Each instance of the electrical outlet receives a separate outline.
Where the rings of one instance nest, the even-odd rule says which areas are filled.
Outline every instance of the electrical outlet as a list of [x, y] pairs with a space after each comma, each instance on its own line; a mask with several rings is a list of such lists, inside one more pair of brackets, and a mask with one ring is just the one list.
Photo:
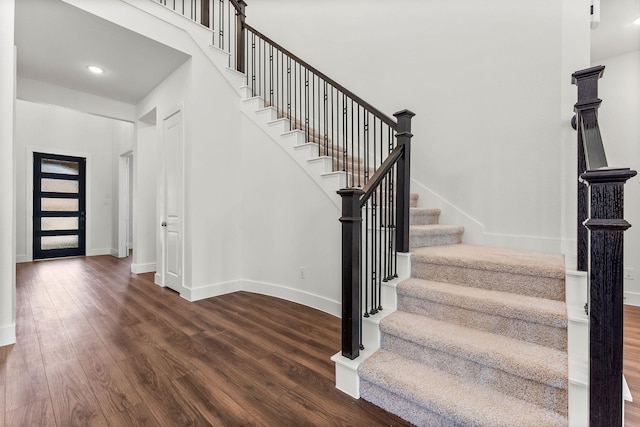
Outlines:
[[299, 275], [300, 279], [306, 279], [306, 276], [305, 269], [302, 265], [299, 269]]
[[625, 268], [624, 271], [624, 279], [629, 280], [633, 280], [634, 278], [634, 269], [632, 268]]

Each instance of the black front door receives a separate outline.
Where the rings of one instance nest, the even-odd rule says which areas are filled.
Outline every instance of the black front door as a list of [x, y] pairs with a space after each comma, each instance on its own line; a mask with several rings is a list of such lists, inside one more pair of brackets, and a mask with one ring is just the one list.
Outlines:
[[39, 259], [57, 257], [85, 255], [85, 180], [86, 162], [85, 158], [39, 153], [34, 153], [33, 234], [33, 259]]

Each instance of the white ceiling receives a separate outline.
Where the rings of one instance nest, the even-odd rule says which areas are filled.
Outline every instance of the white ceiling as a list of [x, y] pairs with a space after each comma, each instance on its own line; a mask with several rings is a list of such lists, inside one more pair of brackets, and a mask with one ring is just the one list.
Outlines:
[[[131, 104], [137, 103], [180, 65], [189, 59], [188, 55], [58, 0], [17, 0], [16, 5], [15, 41], [17, 48], [17, 72], [19, 76], [44, 82]], [[105, 74], [95, 75], [86, 69], [86, 65], [97, 65], [105, 70]]]
[[640, 26], [633, 24], [633, 21], [640, 16], [640, 0], [600, 0], [601, 14], [601, 21], [599, 27], [591, 31], [591, 56], [592, 64], [596, 65], [601, 60], [605, 58], [618, 55], [636, 50], [640, 50]]
[[[175, 69], [189, 59], [188, 55], [83, 11], [59, 0], [18, 0], [16, 4], [16, 31], [15, 38], [18, 49], [17, 71], [19, 76], [41, 81], [132, 104], [137, 103]], [[640, 16], [640, 0], [601, 0], [601, 21], [599, 27], [591, 32], [592, 36], [591, 52], [593, 64], [604, 58], [640, 49], [640, 26], [633, 25], [631, 21]], [[95, 75], [86, 71], [86, 65], [97, 65], [105, 69], [105, 74]]]

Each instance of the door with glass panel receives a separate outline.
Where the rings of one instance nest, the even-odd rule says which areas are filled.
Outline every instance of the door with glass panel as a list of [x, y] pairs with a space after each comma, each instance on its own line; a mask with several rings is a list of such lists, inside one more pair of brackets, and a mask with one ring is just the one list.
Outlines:
[[57, 257], [85, 255], [85, 178], [86, 162], [85, 158], [39, 153], [34, 153], [33, 234], [33, 259], [39, 259]]

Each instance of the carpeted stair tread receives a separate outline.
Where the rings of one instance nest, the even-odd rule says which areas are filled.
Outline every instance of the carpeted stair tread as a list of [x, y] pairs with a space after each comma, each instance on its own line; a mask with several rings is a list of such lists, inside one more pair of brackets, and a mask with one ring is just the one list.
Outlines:
[[[436, 414], [451, 421], [448, 425], [457, 426], [484, 426], [555, 427], [567, 425], [567, 419], [559, 414], [459, 377], [448, 374], [397, 354], [381, 349], [360, 365], [359, 373], [363, 383], [362, 398], [369, 400], [369, 383], [389, 392], [384, 401], [386, 409], [406, 419], [418, 421], [419, 413], [416, 406]], [[412, 405], [406, 405], [407, 400]]]
[[411, 271], [412, 277], [423, 279], [481, 288], [561, 301], [565, 300], [564, 263], [564, 256], [559, 254], [550, 254], [464, 244], [423, 247], [414, 247], [411, 252]]
[[440, 209], [430, 208], [422, 208], [412, 207], [409, 212], [410, 216], [410, 225], [423, 225], [438, 224], [439, 217], [440, 213]]
[[489, 270], [527, 275], [546, 277], [558, 279], [564, 279], [565, 273], [564, 259], [562, 255], [483, 246], [462, 244], [445, 247], [416, 249], [413, 256], [415, 260], [426, 260], [433, 264], [453, 266], [470, 267], [480, 270]]
[[559, 301], [510, 293], [420, 279], [412, 278], [397, 284], [397, 294], [406, 296], [491, 314], [509, 318], [513, 318], [547, 325], [558, 328], [567, 328], [567, 314], [566, 303]]
[[454, 245], [460, 243], [462, 239], [462, 235], [464, 231], [464, 227], [452, 225], [434, 224], [427, 225], [410, 225], [410, 234], [409, 236], [410, 248], [418, 248], [430, 246], [435, 246]]
[[405, 312], [396, 311], [383, 319], [380, 323], [380, 329], [382, 333], [393, 335], [416, 344], [434, 349], [509, 373], [513, 375], [561, 389], [566, 389], [568, 384], [568, 364], [566, 352], [508, 337], [444, 322]]

